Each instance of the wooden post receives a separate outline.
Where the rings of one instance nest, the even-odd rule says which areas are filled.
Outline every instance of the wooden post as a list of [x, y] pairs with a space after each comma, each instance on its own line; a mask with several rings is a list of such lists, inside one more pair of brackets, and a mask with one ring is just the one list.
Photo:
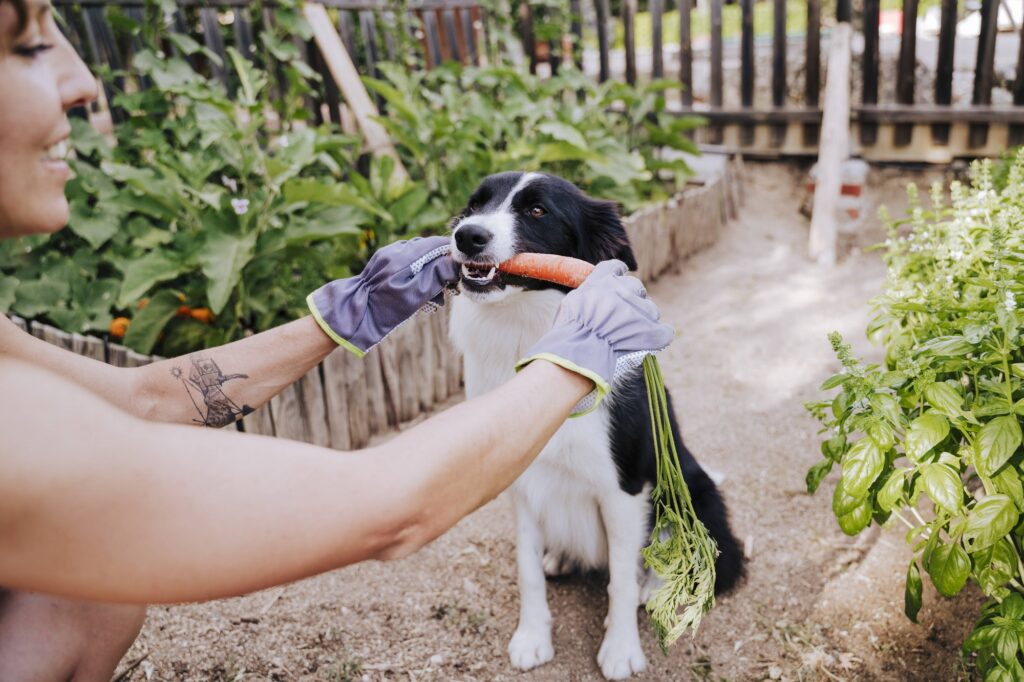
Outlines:
[[691, 20], [692, 0], [678, 0], [680, 39], [680, 50], [679, 54], [680, 64], [679, 76], [682, 87], [682, 102], [685, 107], [691, 107], [693, 103], [692, 85], [693, 87], [692, 64]]
[[303, 8], [303, 13], [313, 29], [315, 41], [331, 73], [355, 116], [360, 129], [367, 143], [368, 150], [375, 155], [384, 154], [394, 158], [395, 168], [391, 181], [395, 183], [403, 183], [410, 178], [384, 128], [377, 121], [378, 112], [361, 81], [355, 66], [338, 33], [333, 26], [323, 5], [308, 1]]
[[840, 20], [833, 30], [830, 41], [825, 89], [825, 99], [809, 244], [809, 256], [822, 265], [831, 265], [835, 263], [838, 208], [841, 186], [841, 167], [849, 152], [850, 84], [850, 57], [851, 28], [848, 9], [844, 14], [843, 8], [844, 0], [840, 0], [839, 18], [846, 17], [846, 21]]

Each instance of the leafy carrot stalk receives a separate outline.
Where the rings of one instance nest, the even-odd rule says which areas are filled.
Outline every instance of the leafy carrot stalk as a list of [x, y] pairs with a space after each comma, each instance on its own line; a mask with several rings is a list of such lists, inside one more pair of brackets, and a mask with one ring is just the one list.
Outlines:
[[579, 287], [593, 270], [595, 266], [587, 261], [553, 254], [529, 253], [521, 253], [498, 265], [500, 271], [510, 274], [542, 280], [574, 288]]
[[[655, 518], [650, 544], [641, 551], [647, 567], [653, 569], [663, 583], [650, 597], [646, 606], [663, 652], [688, 629], [695, 632], [703, 616], [714, 606], [715, 562], [718, 552], [715, 542], [695, 513], [689, 491], [684, 479], [672, 429], [666, 392], [658, 363], [653, 354], [644, 357], [643, 366], [656, 454], [656, 484], [652, 494]], [[497, 266], [501, 271], [573, 287], [579, 286], [595, 266], [578, 259], [549, 254], [522, 253]]]

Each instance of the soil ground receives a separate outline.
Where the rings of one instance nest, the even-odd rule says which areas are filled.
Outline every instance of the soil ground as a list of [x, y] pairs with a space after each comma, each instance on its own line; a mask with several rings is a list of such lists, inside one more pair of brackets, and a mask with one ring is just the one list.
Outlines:
[[[720, 599], [694, 639], [685, 638], [663, 657], [640, 612], [649, 669], [639, 680], [951, 680], [960, 677], [958, 650], [981, 601], [975, 592], [951, 601], [940, 599], [927, 582], [920, 626], [909, 623], [902, 613], [904, 577], [909, 556], [900, 528], [873, 529], [854, 539], [841, 534], [829, 506], [837, 473], [832, 473], [816, 496], [807, 495], [803, 481], [807, 468], [819, 459], [817, 425], [801, 405], [817, 396], [817, 385], [839, 367], [824, 336], [838, 328], [862, 355], [879, 356], [862, 334], [871, 312], [865, 303], [881, 288], [885, 269], [877, 255], [862, 248], [883, 239], [881, 227], [870, 217], [856, 237], [844, 237], [841, 262], [834, 268], [818, 268], [804, 258], [808, 221], [798, 213], [803, 174], [790, 166], [748, 164], [745, 205], [718, 242], [648, 288], [679, 336], [660, 360], [688, 445], [705, 466], [724, 476], [721, 486], [731, 511], [734, 531], [748, 551], [748, 579], [738, 590]], [[389, 563], [368, 563], [246, 597], [192, 605], [151, 608], [146, 626], [121, 668], [145, 658], [131, 672], [133, 679], [176, 680], [601, 680], [595, 661], [607, 600], [603, 575], [574, 577], [549, 583], [556, 655], [553, 662], [525, 674], [512, 669], [504, 652], [517, 620], [513, 517], [509, 500], [503, 495], [410, 559]], [[900, 210], [906, 170], [873, 170], [871, 199]]]

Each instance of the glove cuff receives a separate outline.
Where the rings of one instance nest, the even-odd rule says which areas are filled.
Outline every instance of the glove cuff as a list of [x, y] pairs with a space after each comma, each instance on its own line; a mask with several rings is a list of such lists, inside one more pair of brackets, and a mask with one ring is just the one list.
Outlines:
[[311, 312], [316, 322], [326, 335], [339, 345], [360, 358], [364, 356], [367, 351], [359, 348], [349, 341], [341, 337], [325, 320], [323, 315], [316, 302], [316, 295], [320, 290], [309, 294], [306, 299], [307, 305]]
[[589, 379], [595, 383], [595, 389], [576, 406], [570, 416], [575, 417], [587, 414], [595, 410], [601, 401], [611, 391], [611, 381], [615, 367], [615, 355], [613, 349], [598, 337], [584, 328], [566, 325], [554, 328], [527, 352], [527, 356], [517, 362], [515, 368], [517, 372], [534, 360], [541, 359], [546, 360]]

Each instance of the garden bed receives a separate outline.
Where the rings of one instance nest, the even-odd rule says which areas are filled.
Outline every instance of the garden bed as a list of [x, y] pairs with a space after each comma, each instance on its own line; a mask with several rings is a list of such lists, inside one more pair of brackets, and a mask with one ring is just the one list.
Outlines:
[[[367, 444], [370, 438], [423, 414], [461, 390], [462, 364], [447, 338], [447, 315], [419, 315], [361, 360], [343, 351], [331, 354], [322, 363], [244, 420], [244, 431], [293, 439], [342, 450], [357, 449]], [[624, 219], [638, 260], [638, 276], [649, 282], [716, 240], [731, 214], [735, 214], [740, 190], [740, 161], [727, 162], [724, 157], [711, 156], [697, 165], [701, 169], [694, 184], [672, 198], [640, 210]], [[157, 359], [96, 337], [68, 333], [42, 323], [28, 323], [15, 317], [15, 321], [35, 336], [76, 353], [124, 367], [142, 366]]]

